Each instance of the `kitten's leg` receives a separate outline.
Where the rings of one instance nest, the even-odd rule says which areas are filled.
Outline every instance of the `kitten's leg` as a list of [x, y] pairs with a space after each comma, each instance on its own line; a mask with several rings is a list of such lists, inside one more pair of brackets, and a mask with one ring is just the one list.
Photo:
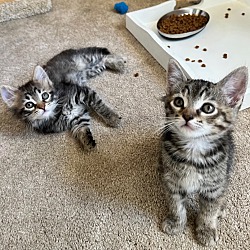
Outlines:
[[125, 63], [126, 61], [121, 57], [117, 55], [113, 54], [109, 54], [109, 55], [104, 56], [101, 60], [90, 68], [85, 70], [87, 72], [82, 72], [86, 74], [86, 79], [89, 79], [93, 77], [102, 73], [106, 68], [109, 69], [123, 73], [125, 69]]
[[84, 149], [85, 150], [89, 151], [95, 148], [96, 144], [95, 140], [93, 138], [90, 127], [90, 117], [88, 112], [87, 109], [83, 111], [84, 112], [71, 117], [69, 124], [70, 126], [70, 131], [72, 135], [80, 144]]
[[224, 215], [224, 199], [223, 197], [215, 198], [208, 197], [207, 194], [203, 194], [201, 195], [200, 196], [200, 211], [196, 221], [196, 230], [197, 240], [202, 244], [206, 246], [210, 246], [215, 244], [218, 239], [217, 229], [218, 217]]
[[84, 87], [83, 90], [84, 96], [83, 100], [85, 104], [92, 108], [98, 115], [102, 117], [102, 118], [106, 123], [112, 127], [118, 127], [121, 121], [121, 117], [114, 111], [104, 103], [102, 99], [100, 98], [96, 92], [91, 89], [87, 87]]
[[224, 219], [226, 216], [226, 204], [225, 200], [223, 204], [222, 202], [222, 205], [220, 206], [219, 215], [218, 213], [218, 218], [220, 218]]
[[187, 220], [186, 215], [186, 210], [185, 205], [186, 195], [184, 195], [177, 193], [171, 193], [171, 191], [168, 191], [167, 194], [168, 210], [169, 208], [167, 219], [163, 222], [162, 227], [163, 231], [168, 234], [173, 235], [183, 232]]

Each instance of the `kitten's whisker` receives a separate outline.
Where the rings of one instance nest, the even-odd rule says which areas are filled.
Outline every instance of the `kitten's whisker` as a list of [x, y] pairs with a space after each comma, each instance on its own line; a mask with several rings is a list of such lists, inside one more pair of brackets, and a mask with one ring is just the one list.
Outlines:
[[176, 121], [169, 121], [162, 126], [164, 127], [159, 128], [156, 132], [160, 134], [161, 135], [164, 133], [169, 131], [174, 127], [173, 124], [175, 124]]

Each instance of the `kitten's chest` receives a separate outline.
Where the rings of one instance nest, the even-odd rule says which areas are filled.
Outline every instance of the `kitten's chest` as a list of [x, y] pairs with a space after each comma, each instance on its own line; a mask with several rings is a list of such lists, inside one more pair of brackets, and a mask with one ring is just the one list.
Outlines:
[[200, 164], [204, 163], [204, 158], [203, 156], [212, 148], [211, 144], [207, 142], [202, 139], [198, 140], [192, 140], [188, 141], [184, 146], [183, 144], [183, 149], [186, 155], [187, 160], [193, 162]]
[[180, 189], [186, 191], [187, 193], [191, 193], [196, 192], [200, 189], [203, 182], [203, 177], [200, 173], [199, 174], [195, 168], [188, 166], [184, 168], [179, 172], [179, 178], [177, 182]]
[[84, 106], [83, 105], [67, 104], [63, 106], [62, 111], [63, 116], [67, 117], [68, 120], [71, 120], [84, 114], [85, 110], [86, 110]]
[[76, 117], [82, 116], [86, 111], [86, 107], [83, 103], [79, 104], [77, 104], [74, 100], [74, 96], [71, 98], [65, 103], [64, 104], [62, 108], [62, 115], [66, 117], [67, 117], [68, 120], [71, 120], [75, 118]]
[[[204, 176], [198, 171], [196, 167], [193, 166], [193, 164], [188, 164], [181, 167], [180, 165], [179, 174], [179, 180], [178, 182], [181, 188], [181, 189], [186, 190], [187, 193], [191, 193], [196, 192], [201, 188], [204, 182]], [[185, 153], [184, 157], [188, 160], [186, 161], [196, 164], [201, 165], [205, 164], [206, 159], [204, 157], [207, 151], [211, 146], [202, 139], [202, 140], [189, 140], [183, 148]]]

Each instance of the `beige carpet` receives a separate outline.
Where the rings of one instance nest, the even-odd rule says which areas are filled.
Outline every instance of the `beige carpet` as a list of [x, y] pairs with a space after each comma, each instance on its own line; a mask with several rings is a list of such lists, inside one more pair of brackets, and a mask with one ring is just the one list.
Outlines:
[[[91, 85], [114, 107], [119, 111], [123, 118], [123, 125], [118, 130], [107, 127], [97, 119], [93, 120], [93, 128], [98, 147], [97, 151], [88, 155], [84, 154], [67, 133], [44, 136], [28, 131], [22, 123], [14, 119], [0, 99], [0, 250], [14, 249], [19, 250], [76, 249], [93, 250], [157, 250], [204, 249], [195, 242], [193, 231], [193, 220], [196, 208], [190, 209], [188, 226], [184, 235], [169, 237], [160, 231], [160, 223], [166, 214], [166, 202], [157, 176], [158, 138], [158, 131], [162, 127], [164, 114], [162, 103], [157, 99], [164, 94], [165, 84], [165, 72], [162, 68], [125, 28], [125, 16], [112, 11], [115, 1], [107, 0], [71, 0], [53, 0], [53, 11], [42, 15], [0, 23], [0, 84], [11, 84], [16, 86], [30, 79], [34, 66], [45, 62], [51, 57], [62, 50], [72, 47], [99, 46], [106, 46], [112, 51], [127, 58], [127, 71], [123, 75], [107, 72], [91, 81]], [[235, 135], [237, 152], [234, 175], [228, 198], [227, 218], [221, 221], [219, 232], [220, 238], [216, 249], [250, 249], [249, 224], [249, 171], [250, 151], [249, 147], [250, 133], [250, 109], [240, 113]], [[160, 0], [126, 0], [130, 11], [136, 10], [160, 3]], [[133, 76], [138, 73], [138, 77]]]
[[44, 13], [50, 11], [52, 7], [52, 3], [51, 0], [0, 0], [0, 22], [8, 21], [14, 19], [18, 19]]

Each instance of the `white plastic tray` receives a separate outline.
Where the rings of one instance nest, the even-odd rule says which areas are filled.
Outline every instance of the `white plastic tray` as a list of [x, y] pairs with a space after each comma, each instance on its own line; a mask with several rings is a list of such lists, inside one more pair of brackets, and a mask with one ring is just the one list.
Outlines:
[[[188, 75], [192, 78], [197, 78], [217, 82], [234, 69], [241, 66], [246, 66], [250, 69], [250, 0], [204, 0], [199, 4], [191, 7], [204, 10], [208, 12], [210, 16], [210, 20], [205, 29], [199, 33], [191, 37], [181, 40], [169, 40], [159, 35], [156, 25], [160, 17], [174, 9], [176, 3], [174, 0], [170, 0], [159, 5], [144, 9], [132, 12], [126, 14], [126, 27], [160, 64], [167, 70], [169, 58], [175, 58], [182, 66]], [[249, 85], [242, 105], [242, 109], [250, 107], [250, 87]], [[223, 58], [223, 54], [227, 54], [227, 59]], [[229, 13], [228, 18], [225, 18], [225, 13]], [[203, 63], [197, 63], [200, 58]], [[200, 67], [204, 63], [207, 67]], [[187, 57], [191, 61], [186, 61]], [[199, 45], [198, 49], [194, 48]], [[203, 50], [205, 47], [206, 51]]]

